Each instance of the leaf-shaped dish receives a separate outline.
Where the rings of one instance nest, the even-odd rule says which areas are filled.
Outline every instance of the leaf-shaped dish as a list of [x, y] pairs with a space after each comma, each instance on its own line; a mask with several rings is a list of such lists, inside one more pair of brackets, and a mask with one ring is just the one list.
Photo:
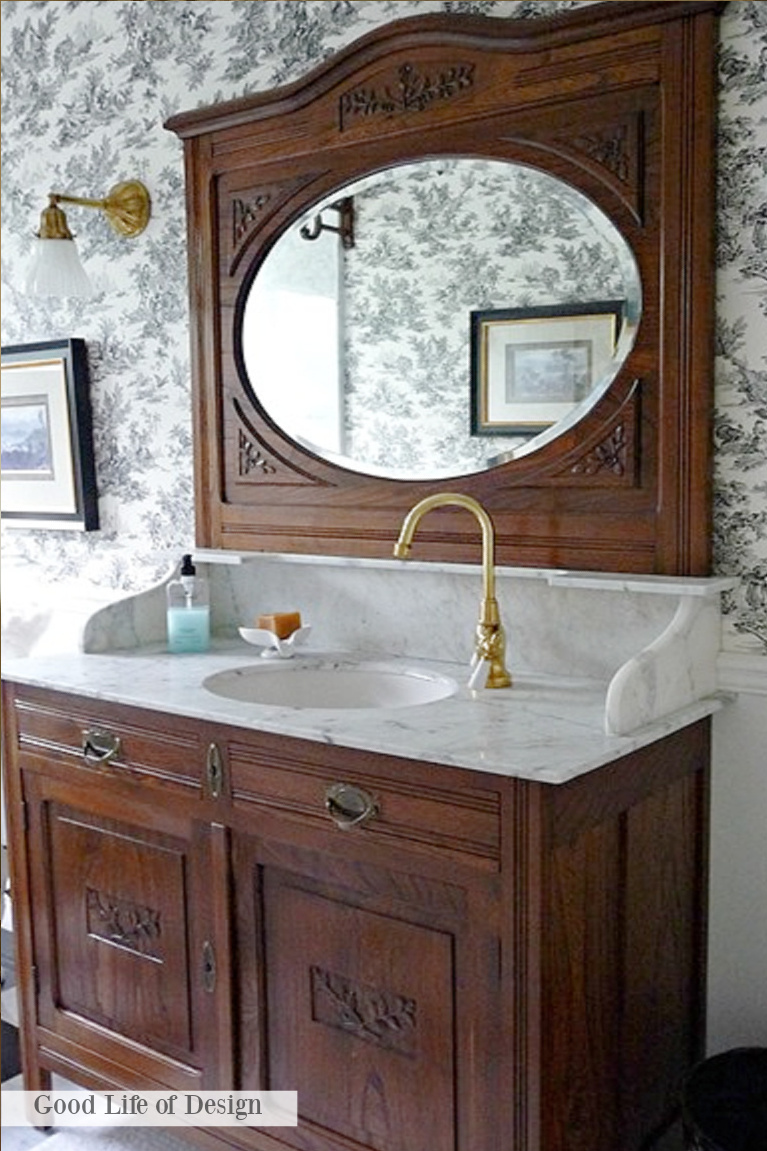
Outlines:
[[289, 658], [295, 653], [295, 648], [304, 643], [311, 630], [311, 625], [305, 625], [297, 629], [284, 639], [279, 639], [276, 634], [266, 629], [239, 627], [239, 635], [249, 644], [263, 648], [261, 655], [265, 658]]

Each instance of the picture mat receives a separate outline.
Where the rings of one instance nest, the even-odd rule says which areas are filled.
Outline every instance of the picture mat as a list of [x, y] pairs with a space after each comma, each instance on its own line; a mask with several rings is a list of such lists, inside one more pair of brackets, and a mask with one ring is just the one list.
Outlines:
[[72, 457], [72, 429], [70, 419], [65, 361], [61, 356], [48, 360], [2, 364], [1, 392], [3, 424], [7, 411], [30, 399], [34, 402], [45, 402], [48, 414], [51, 458], [51, 478], [39, 475], [22, 478], [21, 474], [2, 474], [1, 500], [3, 512], [26, 512], [38, 510], [42, 514], [74, 514], [78, 511], [76, 486]]
[[[595, 315], [489, 321], [483, 322], [482, 344], [483, 378], [481, 419], [483, 427], [491, 428], [495, 425], [513, 425], [517, 426], [551, 424], [567, 416], [572, 409], [599, 381], [608, 369], [614, 357], [616, 329], [615, 315]], [[584, 348], [589, 348], [590, 379], [583, 394], [575, 394], [566, 402], [547, 402], [544, 394], [539, 401], [522, 402], [508, 401], [506, 386], [509, 360], [515, 349], [535, 349], [538, 360], [547, 345], [555, 353], [569, 347], [583, 359]]]

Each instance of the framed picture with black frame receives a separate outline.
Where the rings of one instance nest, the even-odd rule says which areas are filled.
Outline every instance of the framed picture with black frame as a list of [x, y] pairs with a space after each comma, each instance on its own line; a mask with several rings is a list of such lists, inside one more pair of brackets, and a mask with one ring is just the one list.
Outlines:
[[99, 527], [86, 344], [81, 338], [2, 347], [0, 399], [2, 416], [0, 454], [0, 508], [5, 526], [92, 531]]
[[625, 308], [623, 299], [572, 304], [470, 312], [471, 432], [475, 435], [535, 435], [559, 421], [582, 401], [605, 375], [614, 357]]

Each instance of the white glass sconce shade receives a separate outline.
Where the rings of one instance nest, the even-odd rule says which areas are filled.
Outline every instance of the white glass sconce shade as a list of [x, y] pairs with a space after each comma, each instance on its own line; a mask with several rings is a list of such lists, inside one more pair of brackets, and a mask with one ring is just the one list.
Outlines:
[[25, 285], [27, 294], [35, 296], [79, 297], [89, 297], [93, 295], [93, 287], [81, 263], [74, 239], [57, 239], [39, 238], [34, 241], [35, 248]]
[[147, 188], [138, 181], [126, 181], [114, 186], [104, 199], [94, 199], [53, 192], [49, 193], [49, 205], [42, 213], [32, 263], [24, 285], [28, 294], [38, 296], [86, 297], [93, 294], [91, 283], [83, 268], [61, 203], [97, 209], [102, 212], [118, 235], [130, 238], [140, 235], [146, 227], [151, 215], [151, 201]]

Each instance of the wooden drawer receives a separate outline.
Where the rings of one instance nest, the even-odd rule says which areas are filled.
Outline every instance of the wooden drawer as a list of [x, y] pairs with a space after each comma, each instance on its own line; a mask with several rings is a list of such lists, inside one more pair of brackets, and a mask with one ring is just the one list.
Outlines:
[[[255, 735], [248, 741], [235, 735], [229, 740], [228, 755], [234, 809], [278, 812], [293, 820], [342, 835], [360, 835], [366, 842], [379, 841], [431, 851], [489, 870], [498, 870], [500, 855], [500, 797], [497, 791], [478, 787], [435, 785], [427, 777], [422, 765], [390, 757], [373, 755], [296, 740]], [[375, 812], [369, 819], [347, 830], [339, 830], [326, 806], [328, 789], [341, 783], [363, 791], [375, 804]]]
[[22, 753], [83, 768], [137, 779], [145, 778], [165, 783], [199, 786], [203, 778], [205, 763], [205, 746], [198, 726], [163, 713], [129, 708], [73, 696], [28, 688], [19, 688], [14, 703], [18, 732], [18, 746]]

